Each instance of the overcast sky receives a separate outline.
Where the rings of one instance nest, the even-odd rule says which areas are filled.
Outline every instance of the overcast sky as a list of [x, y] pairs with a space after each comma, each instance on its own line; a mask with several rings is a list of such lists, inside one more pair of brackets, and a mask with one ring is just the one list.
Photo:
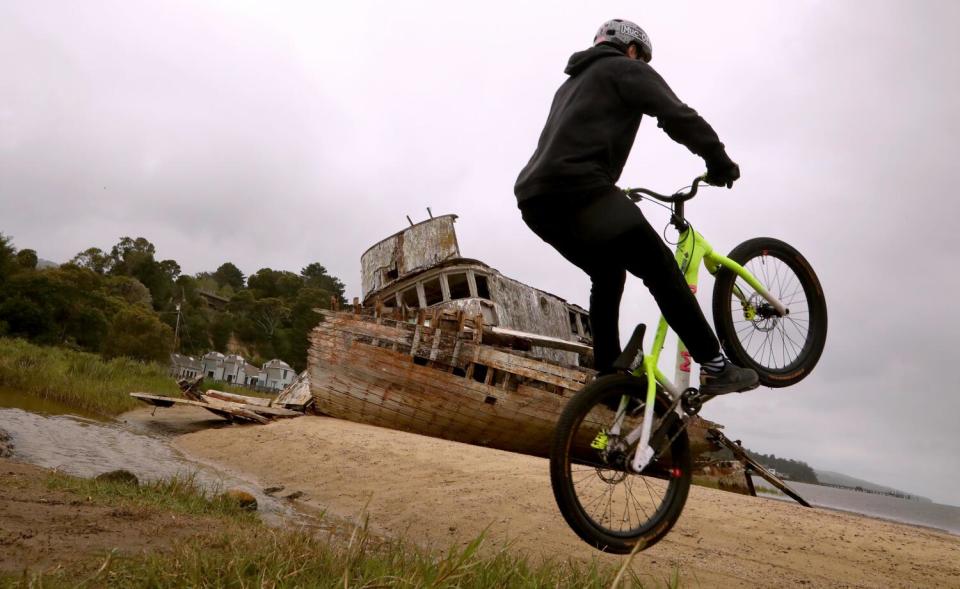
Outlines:
[[[735, 190], [709, 189], [688, 207], [688, 216], [720, 251], [756, 235], [778, 236], [806, 254], [821, 278], [829, 304], [830, 328], [825, 354], [813, 375], [795, 387], [717, 398], [704, 412], [747, 446], [931, 497], [940, 502], [960, 504], [960, 396], [952, 363], [958, 361], [956, 226], [960, 209], [953, 191], [960, 133], [959, 3], [947, 1], [635, 2], [374, 2], [59, 2], [4, 0], [0, 10], [0, 233], [58, 263], [91, 246], [108, 249], [123, 235], [146, 237], [190, 274], [231, 261], [248, 274], [264, 266], [295, 271], [316, 260], [346, 283], [349, 297], [360, 295], [359, 256], [369, 245], [427, 214], [457, 213], [460, 249], [515, 278], [586, 306], [589, 280], [526, 229], [516, 208], [511, 186], [534, 147], [569, 54], [587, 47], [600, 23], [614, 17], [635, 20], [654, 42], [654, 65], [678, 94], [714, 126], [743, 171]], [[704, 170], [702, 162], [645, 120], [620, 184], [673, 191]], [[621, 329], [626, 335], [637, 321], [656, 322], [657, 309], [639, 280], [630, 279], [624, 298]], [[646, 205], [649, 219], [658, 229], [667, 223], [661, 211]], [[699, 300], [708, 310], [711, 284], [703, 284]]]

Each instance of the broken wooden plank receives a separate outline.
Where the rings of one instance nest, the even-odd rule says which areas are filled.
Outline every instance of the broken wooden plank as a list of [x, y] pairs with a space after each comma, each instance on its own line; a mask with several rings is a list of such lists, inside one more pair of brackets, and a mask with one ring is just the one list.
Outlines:
[[751, 473], [755, 473], [804, 507], [811, 507], [811, 505], [781, 479], [771, 472], [745, 452], [738, 442], [732, 441], [716, 428], [709, 428], [708, 433], [709, 439], [730, 450], [733, 454], [736, 460], [740, 461], [745, 467], [745, 472], [752, 494], [755, 495], [752, 482], [749, 478]]
[[299, 412], [277, 407], [269, 407], [250, 405], [220, 399], [207, 395], [203, 395], [203, 400], [212, 406], [220, 408], [231, 409], [241, 412], [248, 412], [266, 420], [264, 416], [281, 417], [293, 417], [303, 415]]
[[279, 407], [268, 407], [256, 405], [250, 405], [219, 399], [214, 396], [203, 394], [200, 401], [134, 392], [129, 395], [153, 406], [168, 408], [174, 405], [189, 405], [203, 408], [225, 418], [238, 418], [264, 424], [269, 422], [268, 416], [272, 418], [281, 417], [296, 417], [304, 414], [301, 412]]
[[[215, 405], [209, 402], [178, 398], [160, 396], [143, 393], [130, 393], [131, 396], [149, 404], [159, 407], [171, 407], [175, 404], [180, 405], [188, 405], [200, 407], [226, 419], [238, 418], [261, 423], [267, 423], [267, 419], [248, 411], [240, 410], [225, 406]], [[218, 401], [221, 404], [226, 402]]]
[[225, 401], [234, 402], [249, 405], [253, 405], [265, 407], [271, 407], [271, 399], [241, 395], [212, 389], [208, 389], [205, 394]]
[[292, 383], [279, 394], [272, 404], [272, 406], [281, 406], [289, 408], [296, 408], [302, 410], [313, 402], [313, 398], [310, 389], [309, 375], [307, 371], [303, 371], [297, 380]]
[[145, 393], [133, 392], [129, 395], [148, 404], [165, 408], [171, 407], [175, 404], [190, 405], [204, 407], [206, 403], [189, 399], [162, 396]]
[[252, 421], [263, 424], [269, 423], [269, 419], [250, 410], [239, 404], [224, 401], [204, 395], [202, 400], [206, 401], [206, 408], [213, 410], [223, 411], [235, 417]]
[[533, 345], [548, 348], [575, 352], [583, 354], [592, 352], [592, 347], [581, 343], [554, 337], [520, 331], [493, 326], [494, 327], [486, 327], [484, 331], [489, 330], [494, 334], [505, 336], [511, 336], [516, 338], [529, 340]]

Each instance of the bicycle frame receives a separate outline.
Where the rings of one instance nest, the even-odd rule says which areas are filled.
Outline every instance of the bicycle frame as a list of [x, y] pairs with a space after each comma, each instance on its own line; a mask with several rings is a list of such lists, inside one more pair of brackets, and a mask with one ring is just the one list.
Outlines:
[[[676, 248], [675, 257], [691, 290], [696, 294], [701, 262], [710, 274], [714, 275], [722, 268], [727, 268], [742, 278], [782, 316], [788, 314], [786, 307], [768, 292], [752, 274], [738, 263], [716, 252], [703, 236], [688, 226], [681, 234]], [[668, 393], [681, 418], [685, 417], [678, 405], [677, 401], [690, 384], [691, 356], [682, 341], [678, 341], [676, 360], [675, 382], [671, 382], [658, 368], [659, 360], [669, 328], [665, 318], [661, 315], [650, 352], [644, 353], [642, 362], [633, 372], [634, 376], [647, 376], [646, 408], [654, 408], [657, 383]], [[656, 452], [649, 444], [653, 427], [653, 410], [647, 410], [644, 414], [642, 423], [627, 434], [624, 440], [628, 448], [638, 442], [637, 450], [631, 462], [632, 469], [636, 472], [641, 472], [655, 456]], [[618, 436], [629, 399], [623, 396], [610, 433]], [[735, 285], [734, 292], [748, 315], [751, 308], [747, 297]]]

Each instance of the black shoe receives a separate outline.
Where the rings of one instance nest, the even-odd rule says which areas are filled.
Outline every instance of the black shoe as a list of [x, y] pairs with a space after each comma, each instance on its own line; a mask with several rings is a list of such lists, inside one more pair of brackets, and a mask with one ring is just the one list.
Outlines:
[[715, 373], [702, 369], [700, 373], [700, 394], [706, 396], [713, 396], [750, 390], [759, 386], [759, 379], [757, 374], [753, 369], [739, 367], [724, 359], [725, 363], [723, 369]]

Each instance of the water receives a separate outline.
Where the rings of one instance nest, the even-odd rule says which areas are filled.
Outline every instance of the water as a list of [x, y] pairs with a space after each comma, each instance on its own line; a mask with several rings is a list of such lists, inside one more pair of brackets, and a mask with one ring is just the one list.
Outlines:
[[0, 427], [12, 437], [15, 459], [82, 477], [91, 477], [106, 471], [123, 468], [144, 479], [165, 478], [192, 472], [197, 468], [171, 448], [163, 438], [131, 433], [113, 422], [102, 422], [70, 415], [44, 415], [18, 409], [0, 409]]
[[[237, 487], [249, 492], [257, 498], [259, 511], [267, 523], [276, 524], [296, 519], [297, 515], [289, 505], [265, 494], [255, 485], [217, 470], [209, 465], [201, 465], [186, 458], [169, 445], [169, 436], [144, 433], [142, 426], [133, 431], [131, 427], [115, 421], [106, 422], [72, 415], [58, 414], [56, 404], [44, 403], [43, 408], [48, 414], [35, 413], [18, 408], [0, 408], [0, 429], [10, 435], [13, 446], [12, 459], [58, 470], [79, 477], [92, 477], [107, 471], [122, 469], [131, 471], [143, 481], [178, 476], [191, 476], [206, 489], [213, 491]], [[37, 404], [30, 401], [28, 396], [18, 395], [27, 407], [38, 408]]]
[[[17, 408], [36, 413], [51, 415], [64, 414], [72, 414], [95, 419], [97, 418], [92, 414], [86, 414], [71, 407], [58, 402], [20, 393], [14, 392], [6, 389], [0, 388], [0, 409], [5, 408]], [[0, 422], [0, 427], [2, 427], [2, 422]]]
[[[862, 514], [883, 519], [935, 528], [954, 534], [960, 535], [960, 507], [907, 499], [797, 482], [788, 481], [787, 484], [812, 505]], [[753, 477], [755, 486], [771, 489], [769, 484], [758, 477]], [[793, 501], [787, 497], [760, 494], [761, 497], [768, 497]]]

